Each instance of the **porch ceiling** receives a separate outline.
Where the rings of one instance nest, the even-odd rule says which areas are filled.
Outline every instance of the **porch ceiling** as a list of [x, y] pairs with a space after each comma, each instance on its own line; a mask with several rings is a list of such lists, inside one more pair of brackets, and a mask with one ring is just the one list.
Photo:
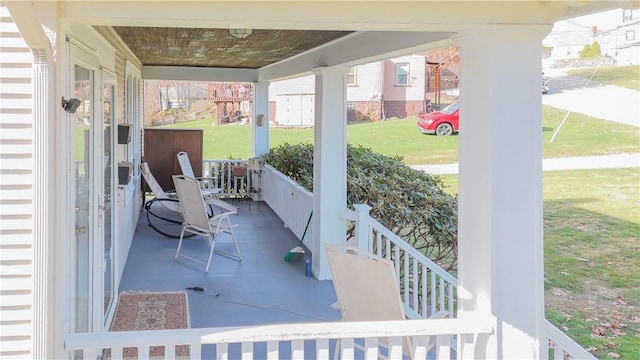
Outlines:
[[140, 27], [114, 26], [113, 28], [123, 41], [145, 66], [177, 66], [256, 69], [281, 61], [317, 47], [352, 33], [351, 31], [292, 30], [269, 30], [253, 29], [251, 35], [243, 39], [238, 39], [231, 36], [228, 29], [159, 27]]

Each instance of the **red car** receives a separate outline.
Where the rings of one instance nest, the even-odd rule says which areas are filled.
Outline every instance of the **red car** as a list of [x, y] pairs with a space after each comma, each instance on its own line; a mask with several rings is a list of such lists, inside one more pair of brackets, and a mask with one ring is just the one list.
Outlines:
[[456, 102], [444, 108], [443, 110], [434, 112], [426, 113], [419, 116], [420, 120], [417, 122], [418, 128], [423, 134], [435, 134], [441, 136], [448, 136], [459, 131], [459, 103]]

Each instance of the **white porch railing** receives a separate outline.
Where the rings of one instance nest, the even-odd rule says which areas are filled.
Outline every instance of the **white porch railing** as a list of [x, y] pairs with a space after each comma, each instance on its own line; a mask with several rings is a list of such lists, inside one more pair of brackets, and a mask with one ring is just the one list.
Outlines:
[[418, 251], [404, 240], [392, 232], [375, 219], [369, 216], [370, 207], [366, 205], [355, 205], [356, 211], [349, 210], [340, 216], [351, 221], [355, 222], [355, 237], [349, 241], [354, 242], [361, 248], [394, 262], [398, 282], [402, 292], [401, 296], [405, 309], [405, 313], [409, 318], [450, 317], [455, 317], [458, 280], [437, 264]]
[[[262, 195], [264, 200], [269, 206], [292, 232], [301, 240], [307, 223], [313, 207], [313, 194], [303, 187], [271, 166], [267, 164], [263, 166], [262, 175]], [[312, 220], [306, 233], [303, 243], [308, 250], [313, 251], [314, 247], [313, 230], [313, 222]]]
[[[211, 328], [172, 330], [159, 330], [128, 332], [114, 332], [87, 334], [73, 334], [68, 336], [65, 342], [66, 351], [75, 352], [76, 357], [82, 359], [95, 359], [107, 350], [111, 351], [112, 359], [122, 359], [124, 348], [137, 348], [139, 359], [149, 359], [151, 346], [165, 346], [165, 359], [175, 358], [175, 347], [179, 345], [189, 345], [189, 359], [209, 358], [224, 359], [327, 359], [332, 358], [336, 340], [340, 340], [341, 348], [341, 359], [365, 358], [370, 359], [377, 359], [379, 353], [389, 354], [389, 358], [401, 358], [403, 352], [414, 354], [413, 359], [431, 359], [450, 360], [455, 351], [450, 346], [453, 336], [472, 336], [476, 334], [490, 333], [493, 329], [489, 325], [470, 322], [464, 322], [459, 319], [439, 319], [434, 320], [379, 321], [375, 322], [340, 322], [285, 324], [239, 328]], [[403, 337], [410, 337], [413, 349], [403, 349]], [[385, 344], [383, 349], [379, 349], [379, 344]], [[361, 349], [354, 349], [358, 344]]]
[[549, 358], [556, 360], [568, 360], [572, 359], [589, 360], [598, 360], [594, 356], [585, 349], [548, 321], [544, 319], [544, 330], [548, 339], [549, 353]]
[[250, 195], [251, 183], [251, 174], [247, 172], [247, 176], [235, 176], [233, 172], [233, 167], [240, 165], [247, 165], [247, 160], [215, 160], [205, 159], [203, 162], [203, 177], [208, 177], [213, 178], [213, 186], [223, 190], [218, 195], [222, 197], [246, 197]]
[[[138, 359], [149, 359], [151, 346], [166, 346], [165, 358], [175, 358], [174, 350], [177, 345], [190, 345], [189, 359], [199, 359], [205, 356], [220, 359], [234, 358], [251, 359], [330, 359], [336, 340], [341, 340], [342, 359], [363, 358], [378, 359], [378, 343], [389, 343], [390, 359], [403, 352], [403, 336], [412, 338], [414, 359], [432, 358], [451, 360], [457, 342], [473, 346], [464, 337], [493, 332], [489, 324], [464, 322], [460, 319], [423, 319], [445, 313], [450, 317], [455, 317], [457, 280], [368, 215], [370, 207], [358, 204], [355, 211], [347, 211], [338, 215], [356, 225], [354, 240], [358, 245], [394, 262], [407, 315], [418, 320], [371, 322], [336, 322], [289, 324], [236, 328], [215, 328], [71, 334], [65, 339], [65, 348], [78, 358], [95, 359], [107, 349], [111, 349], [113, 359], [122, 358], [123, 348], [128, 347], [138, 348]], [[276, 202], [280, 208], [276, 213], [287, 223], [296, 225], [300, 238], [309, 215], [303, 211], [312, 209], [312, 194], [287, 178], [281, 180], [276, 170], [267, 165], [263, 172], [262, 194], [273, 210]], [[594, 359], [594, 357], [558, 329], [545, 320], [544, 340], [553, 359]], [[285, 187], [275, 182], [292, 182]], [[354, 350], [354, 344], [359, 344], [363, 350]]]

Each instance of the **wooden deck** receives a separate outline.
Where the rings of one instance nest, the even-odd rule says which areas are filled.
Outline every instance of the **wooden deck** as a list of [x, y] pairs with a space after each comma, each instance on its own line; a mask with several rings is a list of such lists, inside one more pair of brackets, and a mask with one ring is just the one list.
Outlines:
[[[204, 273], [204, 265], [181, 258], [173, 260], [178, 240], [160, 235], [147, 225], [146, 210], [142, 210], [120, 285], [120, 292], [132, 290], [161, 292], [180, 291], [190, 287], [202, 287], [208, 290], [204, 292], [188, 291], [191, 328], [239, 326], [302, 322], [335, 321], [340, 319], [340, 312], [330, 307], [336, 300], [332, 281], [321, 281], [305, 276], [304, 255], [298, 255], [292, 261], [284, 262], [284, 255], [298, 243], [297, 239], [265, 203], [252, 202], [248, 200], [230, 200], [240, 208], [239, 214], [231, 219], [240, 226], [235, 229], [243, 260], [238, 262], [214, 253], [209, 272]], [[205, 259], [208, 254], [208, 245], [205, 237], [196, 237], [184, 240], [183, 252]], [[217, 237], [216, 248], [225, 249], [233, 245], [230, 239], [224, 234]], [[171, 233], [179, 234], [180, 226], [175, 224]]]

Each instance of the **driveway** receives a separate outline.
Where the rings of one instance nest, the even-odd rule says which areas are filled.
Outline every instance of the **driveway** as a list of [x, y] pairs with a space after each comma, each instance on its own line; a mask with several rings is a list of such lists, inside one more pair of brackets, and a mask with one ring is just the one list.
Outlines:
[[550, 81], [550, 90], [548, 94], [542, 96], [542, 103], [553, 107], [594, 117], [640, 127], [640, 92], [616, 86], [600, 84], [592, 81], [587, 85], [587, 79], [566, 74], [563, 70], [555, 69], [545, 70], [545, 75]]

